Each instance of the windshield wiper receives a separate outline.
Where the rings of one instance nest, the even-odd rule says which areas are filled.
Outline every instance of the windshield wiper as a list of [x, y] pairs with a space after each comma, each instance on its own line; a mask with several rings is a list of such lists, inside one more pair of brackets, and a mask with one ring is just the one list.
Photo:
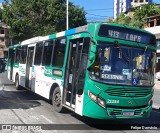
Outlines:
[[145, 46], [143, 56], [147, 50], [147, 48], [149, 47]]
[[120, 58], [122, 58], [122, 54], [124, 56], [126, 61], [130, 62], [130, 60], [125, 53], [125, 52], [122, 51], [122, 49], [117, 40], [114, 41], [114, 46], [119, 49], [119, 53], [118, 58], [122, 59]]

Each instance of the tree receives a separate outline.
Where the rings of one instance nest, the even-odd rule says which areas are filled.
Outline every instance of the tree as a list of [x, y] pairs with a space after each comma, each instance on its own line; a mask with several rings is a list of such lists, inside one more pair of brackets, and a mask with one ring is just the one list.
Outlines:
[[119, 24], [128, 25], [130, 24], [131, 19], [128, 15], [127, 17], [124, 13], [121, 13], [115, 20], [111, 19], [112, 18], [107, 19], [107, 23], [115, 23]]
[[4, 10], [0, 9], [0, 23], [2, 20], [2, 15], [3, 11]]
[[127, 16], [123, 13], [121, 13], [115, 20], [114, 22], [120, 24], [129, 25], [130, 21], [131, 21], [129, 16]]
[[107, 18], [107, 23], [113, 23], [114, 21], [115, 20], [111, 18]]
[[133, 25], [140, 27], [138, 28], [142, 28], [146, 22], [145, 19], [148, 17], [158, 14], [160, 14], [160, 8], [157, 8], [155, 4], [145, 4], [143, 5], [139, 8], [136, 9], [133, 16], [133, 22], [134, 20]]
[[[13, 0], [10, 2], [7, 1], [9, 0], [5, 0], [3, 7], [3, 20], [6, 24], [10, 26], [10, 34], [12, 39], [13, 37], [13, 40], [20, 41], [37, 36], [41, 36], [51, 34], [62, 31], [66, 29], [66, 0]], [[86, 20], [85, 16], [86, 14], [83, 8], [79, 8], [78, 6], [73, 5], [73, 3], [69, 2], [69, 27], [72, 28], [84, 25], [86, 24]]]
[[156, 7], [156, 5], [154, 4], [145, 4], [140, 7], [136, 7], [135, 10], [135, 11], [133, 15], [133, 18], [131, 18], [128, 16], [127, 16], [123, 13], [122, 13], [112, 22], [115, 23], [122, 24], [136, 27], [141, 28], [143, 28], [144, 24], [146, 23], [145, 18], [146, 18], [150, 16], [157, 15], [155, 14], [160, 14], [160, 8]]

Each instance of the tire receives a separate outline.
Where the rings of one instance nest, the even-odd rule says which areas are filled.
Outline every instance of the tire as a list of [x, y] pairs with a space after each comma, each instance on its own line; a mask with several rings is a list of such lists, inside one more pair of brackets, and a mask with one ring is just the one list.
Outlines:
[[64, 111], [64, 107], [62, 105], [62, 96], [60, 90], [60, 88], [58, 87], [56, 87], [53, 92], [52, 99], [52, 103], [53, 107], [56, 112], [60, 112], [59, 113]]
[[16, 90], [19, 90], [20, 88], [19, 81], [19, 77], [20, 76], [16, 75], [15, 80], [15, 84]]

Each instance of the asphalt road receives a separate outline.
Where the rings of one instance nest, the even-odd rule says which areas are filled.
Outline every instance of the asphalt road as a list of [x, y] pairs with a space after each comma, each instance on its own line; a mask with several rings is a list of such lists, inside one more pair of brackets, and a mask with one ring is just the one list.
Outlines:
[[[95, 132], [96, 133], [107, 132], [111, 132], [116, 129], [116, 131], [121, 133], [130, 132], [132, 133], [137, 131], [135, 129], [150, 128], [155, 129], [159, 126], [160, 128], [160, 111], [157, 109], [153, 109], [149, 118], [143, 119], [118, 120], [104, 120], [92, 119], [80, 116], [71, 111], [68, 110], [64, 113], [58, 113], [53, 110], [52, 106], [49, 101], [42, 97], [24, 89], [16, 91], [14, 84], [7, 79], [3, 72], [0, 76], [0, 132], [29, 132], [29, 133], [44, 132], [48, 133], [51, 132], [63, 132], [68, 133], [72, 132], [89, 133]], [[158, 88], [160, 81], [156, 81], [154, 97], [153, 99], [155, 103], [159, 106], [160, 97], [160, 89]], [[151, 132], [158, 133], [160, 130], [150, 130], [139, 130], [138, 132], [141, 132], [146, 133]], [[20, 123], [22, 125], [16, 125]], [[40, 130], [44, 128], [46, 130]], [[14, 129], [11, 131], [10, 128]], [[133, 129], [135, 130], [129, 130]]]

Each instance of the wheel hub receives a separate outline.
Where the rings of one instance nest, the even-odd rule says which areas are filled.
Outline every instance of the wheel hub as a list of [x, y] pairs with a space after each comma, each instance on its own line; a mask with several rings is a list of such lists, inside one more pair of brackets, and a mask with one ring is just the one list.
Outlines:
[[60, 106], [61, 104], [61, 97], [60, 93], [56, 93], [55, 97], [54, 98], [54, 102], [56, 106]]

